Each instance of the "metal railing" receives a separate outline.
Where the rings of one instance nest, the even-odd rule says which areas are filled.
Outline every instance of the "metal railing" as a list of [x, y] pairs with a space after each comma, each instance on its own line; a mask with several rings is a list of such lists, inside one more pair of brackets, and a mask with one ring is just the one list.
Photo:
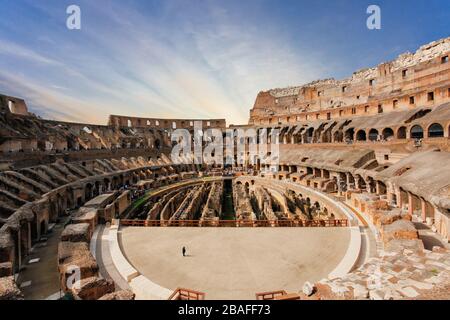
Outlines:
[[348, 220], [346, 219], [312, 220], [233, 220], [174, 220], [170, 221], [166, 220], [133, 220], [125, 219], [120, 221], [120, 225], [124, 226], [147, 227], [348, 227]]
[[199, 292], [194, 290], [182, 288], [177, 288], [171, 295], [168, 299], [169, 300], [205, 300], [205, 293]]
[[273, 300], [279, 297], [287, 295], [287, 292], [283, 290], [278, 290], [280, 291], [264, 292], [260, 293], [256, 293], [256, 300]]

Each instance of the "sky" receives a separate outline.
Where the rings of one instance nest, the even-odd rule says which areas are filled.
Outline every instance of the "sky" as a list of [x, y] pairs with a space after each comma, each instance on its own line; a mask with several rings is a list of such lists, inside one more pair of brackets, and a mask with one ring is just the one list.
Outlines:
[[[450, 0], [388, 0], [384, 1], [348, 0], [143, 0], [69, 0], [0, 0], [0, 93], [23, 98], [31, 111], [44, 118], [89, 123], [106, 124], [109, 114], [145, 117], [166, 118], [225, 118], [228, 124], [245, 124], [258, 92], [274, 88], [299, 85], [323, 78], [345, 78], [361, 68], [372, 67], [408, 51], [414, 52], [422, 45], [438, 39], [450, 36]], [[376, 3], [381, 9], [381, 30], [370, 30], [366, 27], [367, 7]], [[81, 8], [81, 30], [68, 30], [66, 7], [75, 4]]]

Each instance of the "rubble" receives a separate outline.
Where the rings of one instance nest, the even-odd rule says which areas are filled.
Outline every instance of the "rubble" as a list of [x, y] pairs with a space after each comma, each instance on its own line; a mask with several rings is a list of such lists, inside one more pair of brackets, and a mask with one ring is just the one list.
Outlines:
[[23, 295], [17, 286], [14, 280], [14, 276], [9, 276], [5, 277], [0, 277], [0, 300], [23, 300]]

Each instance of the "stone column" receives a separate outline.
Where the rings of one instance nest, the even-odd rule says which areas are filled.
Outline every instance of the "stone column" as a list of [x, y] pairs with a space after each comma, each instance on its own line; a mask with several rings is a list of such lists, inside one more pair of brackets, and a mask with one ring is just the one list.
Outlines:
[[421, 199], [421, 215], [423, 222], [426, 222], [427, 215], [426, 212], [426, 204], [425, 200]]
[[18, 267], [19, 271], [22, 264], [22, 259], [21, 255], [22, 251], [21, 246], [21, 229], [19, 226], [17, 233], [17, 249], [16, 247], [18, 254]]
[[31, 224], [32, 223], [28, 222], [28, 237], [27, 241], [28, 253], [31, 250], [32, 246], [31, 231]]
[[408, 214], [412, 216], [413, 214], [413, 198], [411, 194], [409, 192], [408, 195]]
[[355, 178], [354, 176], [355, 184], [355, 189], [360, 190], [360, 179], [357, 175]]
[[341, 180], [342, 182], [340, 175], [337, 176], [337, 181], [338, 195], [340, 196], [342, 195], [342, 191]]
[[401, 210], [402, 209], [403, 203], [401, 195], [401, 191], [399, 190], [396, 191], [397, 201], [397, 208], [398, 206]]

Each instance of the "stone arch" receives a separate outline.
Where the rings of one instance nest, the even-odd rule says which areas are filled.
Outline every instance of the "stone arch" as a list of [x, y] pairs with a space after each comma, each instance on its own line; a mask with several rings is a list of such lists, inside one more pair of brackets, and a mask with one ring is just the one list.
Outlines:
[[428, 138], [431, 138], [444, 137], [444, 130], [442, 125], [438, 123], [432, 123], [428, 128]]
[[92, 184], [91, 183], [87, 183], [85, 186], [85, 202], [91, 199], [92, 198], [93, 188]]
[[336, 130], [338, 131], [334, 132], [333, 137], [333, 141], [336, 142], [343, 142], [343, 135], [341, 130]]
[[376, 184], [375, 180], [371, 177], [367, 177], [367, 183], [366, 188], [367, 186], [367, 191], [369, 191], [371, 193], [376, 193]]
[[344, 139], [352, 141], [354, 140], [355, 133], [354, 128], [350, 128], [346, 130], [344, 135]]
[[105, 191], [110, 191], [112, 187], [111, 180], [108, 178], [104, 178], [103, 182], [104, 184]]
[[155, 139], [154, 144], [155, 148], [158, 150], [162, 149], [161, 148], [161, 143], [159, 139]]
[[312, 127], [310, 128], [306, 131], [307, 144], [308, 143], [312, 143], [313, 141], [314, 132], [314, 128]]
[[377, 141], [378, 139], [379, 133], [377, 129], [371, 129], [369, 132], [369, 133], [368, 137], [370, 141]]
[[415, 125], [411, 128], [410, 133], [410, 135], [412, 139], [423, 139], [424, 137], [424, 133], [423, 128], [419, 125]]
[[39, 233], [40, 237], [41, 237], [47, 233], [47, 223], [45, 219], [44, 219], [42, 220], [41, 220], [39, 229]]
[[95, 181], [93, 185], [92, 192], [92, 197], [94, 198], [99, 195], [100, 186], [100, 182], [99, 181]]
[[390, 128], [385, 128], [384, 130], [383, 128], [382, 134], [384, 139], [387, 139], [394, 136], [394, 131]]
[[367, 137], [366, 139], [366, 132], [363, 130], [359, 130], [356, 134], [356, 141], [366, 141]]
[[37, 216], [35, 212], [33, 212], [33, 219], [31, 223], [30, 224], [30, 230], [31, 240], [33, 241], [37, 241], [39, 236], [38, 225], [38, 220]]
[[406, 139], [407, 135], [406, 132], [406, 128], [407, 127], [404, 126], [400, 127], [397, 131], [397, 139]]
[[379, 180], [377, 181], [378, 189], [379, 190], [377, 190], [380, 195], [385, 195], [387, 192], [387, 188], [385, 183]]

